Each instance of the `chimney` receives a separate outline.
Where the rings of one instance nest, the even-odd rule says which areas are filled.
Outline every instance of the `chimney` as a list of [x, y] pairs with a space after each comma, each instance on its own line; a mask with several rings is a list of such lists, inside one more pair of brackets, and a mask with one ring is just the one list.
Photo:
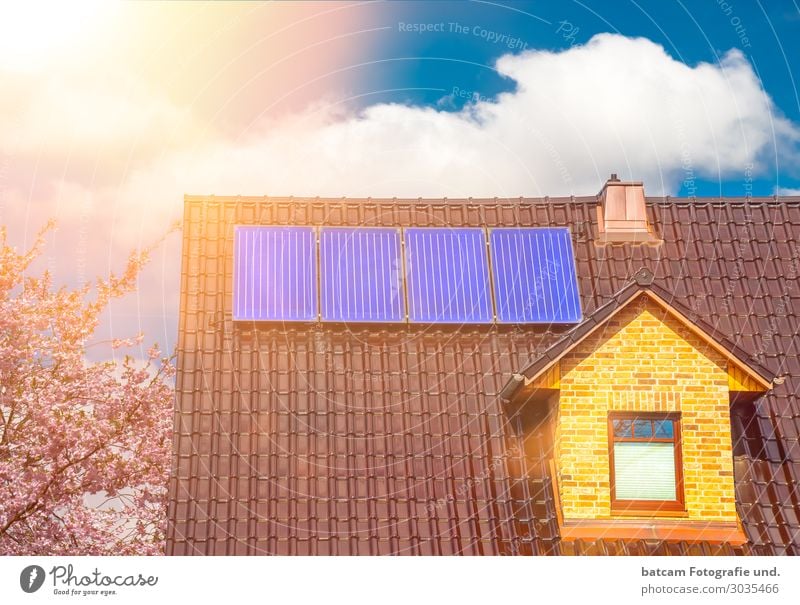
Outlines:
[[599, 221], [599, 238], [598, 243], [655, 243], [659, 242], [647, 220], [643, 182], [626, 182], [620, 181], [616, 174], [612, 174], [600, 192]]

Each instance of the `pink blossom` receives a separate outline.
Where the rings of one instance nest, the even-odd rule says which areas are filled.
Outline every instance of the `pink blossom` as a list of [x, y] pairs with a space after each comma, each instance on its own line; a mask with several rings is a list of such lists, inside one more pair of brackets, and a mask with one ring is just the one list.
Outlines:
[[[40, 252], [43, 232], [33, 249], [20, 255], [8, 245], [5, 230], [0, 230], [0, 555], [146, 555], [163, 554], [174, 391], [171, 382], [175, 370], [169, 359], [159, 359], [160, 351], [154, 346], [145, 362], [137, 362], [128, 356], [120, 365], [114, 362], [89, 363], [84, 353], [98, 322], [99, 316], [111, 300], [132, 291], [149, 250], [131, 255], [122, 274], [76, 290], [54, 289], [48, 274], [33, 278], [24, 274]], [[111, 344], [121, 347], [143, 342], [141, 334]]]

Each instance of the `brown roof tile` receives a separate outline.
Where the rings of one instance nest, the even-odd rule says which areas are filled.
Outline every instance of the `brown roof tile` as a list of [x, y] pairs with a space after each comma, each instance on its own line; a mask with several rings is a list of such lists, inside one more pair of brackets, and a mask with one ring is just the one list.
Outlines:
[[[796, 394], [800, 386], [800, 248], [795, 237], [800, 229], [800, 199], [689, 200], [676, 198], [648, 198], [648, 218], [664, 242], [660, 247], [620, 245], [597, 247], [597, 198], [461, 200], [349, 200], [186, 197], [173, 477], [170, 483], [168, 554], [800, 554], [800, 402]], [[749, 543], [741, 547], [636, 541], [561, 542], [546, 460], [552, 441], [550, 422], [534, 409], [509, 410], [498, 394], [513, 373], [533, 362], [567, 331], [565, 327], [513, 326], [437, 328], [410, 326], [344, 329], [333, 325], [235, 326], [231, 320], [232, 226], [248, 224], [571, 226], [584, 314], [589, 317], [627, 286], [643, 266], [654, 272], [655, 282], [714, 333], [785, 381], [760, 400], [732, 406], [737, 502]]]

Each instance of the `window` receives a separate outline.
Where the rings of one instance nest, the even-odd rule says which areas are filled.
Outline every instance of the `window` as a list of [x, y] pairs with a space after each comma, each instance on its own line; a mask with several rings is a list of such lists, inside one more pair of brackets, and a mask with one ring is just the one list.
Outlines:
[[646, 413], [609, 413], [609, 438], [611, 505], [612, 513], [636, 513], [681, 512], [685, 510], [684, 504], [681, 453], [680, 414]]

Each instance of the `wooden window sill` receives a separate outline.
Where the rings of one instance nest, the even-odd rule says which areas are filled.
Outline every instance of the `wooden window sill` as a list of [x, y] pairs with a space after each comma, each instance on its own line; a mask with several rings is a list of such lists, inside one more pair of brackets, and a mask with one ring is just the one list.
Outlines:
[[723, 543], [740, 546], [748, 541], [738, 522], [709, 522], [679, 519], [660, 519], [563, 519], [559, 525], [561, 537], [564, 541], [606, 539], [610, 540], [621, 539], [666, 540], [675, 541]]

